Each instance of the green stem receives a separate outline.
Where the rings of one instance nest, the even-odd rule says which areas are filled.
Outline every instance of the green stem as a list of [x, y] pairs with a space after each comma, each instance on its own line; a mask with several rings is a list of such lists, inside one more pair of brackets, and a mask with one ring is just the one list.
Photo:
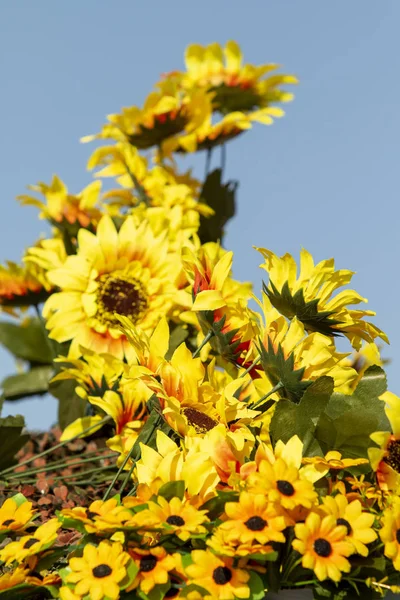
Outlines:
[[239, 378], [241, 378], [248, 374], [259, 362], [261, 358], [260, 354], [253, 362], [244, 372], [240, 374]]
[[132, 446], [132, 447], [124, 459], [116, 474], [110, 484], [104, 495], [103, 500], [104, 501], [106, 501], [109, 497], [112, 491], [114, 486], [120, 475], [123, 471], [126, 464], [127, 464], [133, 453], [135, 448], [135, 442]]
[[204, 346], [208, 343], [211, 338], [215, 335], [213, 330], [209, 330], [198, 348], [193, 352], [192, 357], [193, 358], [195, 358], [201, 351]]
[[226, 163], [226, 148], [225, 144], [222, 144], [221, 147], [221, 181], [225, 169]]
[[67, 255], [72, 255], [76, 254], [76, 249], [72, 242], [71, 238], [69, 234], [69, 233], [65, 227], [61, 227], [63, 228], [59, 228], [62, 232], [63, 240], [65, 248]]
[[283, 387], [284, 387], [283, 383], [282, 382], [278, 382], [269, 392], [257, 401], [251, 405], [250, 404], [248, 408], [255, 409], [259, 406], [267, 399], [273, 394]]
[[12, 466], [0, 471], [0, 477], [4, 474], [14, 470], [16, 467], [20, 467], [25, 465], [52, 452], [57, 449], [62, 447], [70, 443], [74, 440], [87, 433], [100, 425], [102, 425], [111, 420], [111, 416], [107, 416], [100, 421], [93, 424], [89, 427], [84, 430], [77, 435], [69, 439], [59, 443], [52, 447], [40, 453], [35, 455], [28, 459], [22, 462]]
[[[98, 455], [98, 452], [93, 452], [91, 457], [87, 457], [86, 453], [84, 459], [80, 459], [77, 457], [73, 457], [74, 462], [65, 462], [65, 458], [63, 462], [55, 462], [50, 465], [15, 473], [11, 473], [8, 477], [9, 479], [13, 478], [17, 478], [21, 476], [28, 476], [33, 475], [44, 472], [49, 472], [63, 468], [73, 468], [79, 466], [83, 463], [90, 462], [96, 462], [96, 460], [112, 458], [118, 456], [115, 452], [111, 454], [103, 455]], [[93, 455], [97, 455], [97, 457]]]
[[205, 176], [204, 181], [206, 181], [210, 170], [211, 161], [212, 153], [212, 149], [210, 148], [208, 148], [206, 152], [205, 171]]

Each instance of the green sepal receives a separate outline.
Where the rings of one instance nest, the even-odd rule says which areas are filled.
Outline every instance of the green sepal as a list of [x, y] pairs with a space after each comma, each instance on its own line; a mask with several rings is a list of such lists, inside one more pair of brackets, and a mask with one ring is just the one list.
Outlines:
[[214, 214], [210, 216], [200, 216], [200, 225], [198, 233], [202, 244], [209, 242], [216, 242], [222, 240], [224, 233], [224, 228], [229, 219], [233, 217], [235, 213], [235, 196], [238, 184], [235, 182], [222, 183], [222, 170], [219, 168], [208, 174], [200, 194], [200, 201], [208, 205], [214, 210]]

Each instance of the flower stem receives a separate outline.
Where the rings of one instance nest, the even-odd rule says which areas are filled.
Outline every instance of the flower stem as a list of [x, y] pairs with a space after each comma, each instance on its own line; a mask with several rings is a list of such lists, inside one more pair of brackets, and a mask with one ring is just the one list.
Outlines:
[[257, 401], [249, 406], [250, 409], [255, 409], [261, 405], [263, 404], [263, 402], [280, 389], [284, 386], [282, 382], [278, 382], [269, 392]]
[[261, 358], [260, 354], [253, 362], [239, 377], [241, 378], [248, 374], [259, 362]]
[[211, 338], [215, 335], [213, 330], [209, 330], [208, 332], [199, 346], [193, 353], [191, 358], [195, 358], [201, 351], [204, 346], [208, 343]]
[[[87, 458], [86, 454], [84, 459], [78, 459], [78, 457], [73, 457], [75, 462], [66, 462], [58, 461], [45, 466], [23, 471], [12, 473], [7, 478], [18, 478], [22, 475], [23, 477], [38, 474], [43, 472], [49, 472], [63, 468], [72, 468], [80, 466], [82, 463], [91, 462], [95, 462], [101, 459], [106, 459], [116, 457], [117, 454], [115, 452], [111, 454], [103, 455], [98, 455], [98, 451], [91, 456]], [[97, 457], [93, 455], [97, 453]]]

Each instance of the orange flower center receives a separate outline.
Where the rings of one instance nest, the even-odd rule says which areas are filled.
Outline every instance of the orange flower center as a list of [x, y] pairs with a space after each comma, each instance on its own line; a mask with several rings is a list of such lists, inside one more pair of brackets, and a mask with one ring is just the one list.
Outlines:
[[119, 325], [119, 322], [115, 315], [117, 314], [130, 317], [135, 323], [139, 320], [148, 307], [148, 300], [146, 292], [141, 282], [123, 273], [119, 273], [116, 275], [102, 275], [99, 280], [100, 284], [97, 297], [98, 309], [96, 316], [100, 321], [109, 325]]
[[330, 556], [332, 552], [332, 547], [329, 541], [326, 540], [322, 538], [317, 538], [319, 539], [316, 539], [313, 546], [314, 550], [318, 556], [325, 558]]
[[222, 567], [220, 566], [213, 570], [213, 578], [214, 582], [218, 585], [224, 585], [228, 583], [232, 578], [232, 570], [225, 566]]
[[92, 573], [94, 577], [99, 578], [103, 578], [108, 576], [112, 574], [112, 570], [109, 565], [105, 564], [101, 564], [92, 569]]

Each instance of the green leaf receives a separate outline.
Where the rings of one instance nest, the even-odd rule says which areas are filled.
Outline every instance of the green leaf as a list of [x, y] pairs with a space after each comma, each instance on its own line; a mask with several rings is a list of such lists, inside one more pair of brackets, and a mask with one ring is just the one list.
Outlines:
[[169, 343], [169, 347], [166, 355], [165, 356], [165, 360], [170, 360], [174, 352], [178, 346], [187, 339], [189, 333], [188, 329], [181, 326], [176, 326], [170, 334]]
[[250, 593], [249, 600], [263, 600], [265, 596], [265, 586], [260, 576], [256, 572], [249, 570], [250, 577], [247, 583], [250, 589]]
[[44, 586], [40, 586], [29, 584], [24, 583], [5, 590], [0, 591], [0, 600], [27, 600], [31, 599], [34, 600], [51, 598], [53, 597], [51, 591]]
[[201, 216], [198, 234], [202, 243], [210, 242], [216, 242], [223, 239], [224, 232], [224, 228], [229, 219], [233, 217], [235, 213], [235, 194], [239, 183], [235, 182], [222, 183], [222, 173], [221, 169], [214, 169], [208, 176], [203, 186], [200, 196], [200, 201], [208, 205], [215, 211], [214, 215], [207, 217]]
[[75, 380], [63, 380], [59, 381], [51, 382], [49, 386], [49, 393], [59, 400], [58, 415], [58, 422], [62, 430], [63, 430], [71, 423], [77, 419], [85, 416], [86, 405], [87, 405], [86, 401], [78, 396], [75, 391], [75, 388], [77, 384]]
[[282, 314], [290, 319], [297, 317], [304, 325], [307, 331], [314, 332], [319, 332], [329, 336], [336, 336], [342, 333], [336, 326], [342, 322], [331, 318], [335, 311], [318, 311], [319, 298], [306, 302], [304, 298], [303, 289], [298, 290], [293, 296], [286, 281], [280, 292], [278, 290], [270, 278], [268, 287], [263, 283], [263, 289], [274, 307]]
[[146, 594], [140, 590], [138, 592], [138, 597], [144, 600], [163, 600], [163, 599], [170, 588], [171, 587], [169, 581], [165, 584], [159, 584], [154, 586], [151, 591]]
[[370, 434], [376, 431], [390, 431], [390, 424], [384, 411], [385, 403], [378, 399], [386, 389], [386, 377], [384, 371], [379, 366], [373, 366], [368, 368], [352, 395], [333, 393], [319, 422], [316, 429], [315, 435], [324, 453], [330, 450], [340, 451], [345, 457], [367, 458], [367, 449], [371, 445]]
[[234, 502], [238, 500], [238, 493], [233, 491], [228, 492], [222, 491], [217, 491], [217, 495], [201, 505], [200, 510], [207, 510], [207, 517], [212, 521], [217, 519], [224, 511], [225, 503], [231, 501], [229, 502]]
[[268, 348], [260, 341], [259, 351], [261, 358], [261, 364], [268, 378], [273, 386], [281, 383], [283, 387], [277, 392], [282, 397], [294, 403], [299, 403], [306, 389], [312, 382], [303, 380], [304, 368], [298, 369], [294, 369], [294, 356], [292, 352], [286, 359], [281, 344], [278, 344], [278, 348], [275, 352], [271, 339], [268, 339]]
[[163, 497], [168, 501], [177, 496], [182, 501], [184, 496], [185, 490], [185, 481], [181, 480], [177, 481], [171, 481], [166, 483], [159, 488], [158, 495]]
[[50, 344], [51, 343], [45, 333], [42, 325], [39, 320], [32, 318], [20, 325], [8, 322], [0, 322], [0, 343], [4, 346], [16, 357], [30, 362], [34, 364], [52, 364], [53, 360], [53, 353]]
[[307, 456], [320, 455], [321, 449], [314, 436], [315, 430], [324, 411], [327, 406], [333, 391], [333, 378], [323, 376], [319, 378], [310, 385], [305, 392], [299, 404], [294, 404], [288, 400], [281, 400], [277, 403], [275, 411], [271, 421], [270, 431], [274, 444], [280, 439], [285, 443], [294, 435], [298, 435], [303, 442], [303, 454]]
[[15, 455], [29, 439], [29, 435], [25, 434], [21, 435], [23, 429], [25, 425], [24, 417], [20, 415], [10, 416], [4, 418], [0, 418], [0, 471], [12, 465], [15, 461], [14, 459]]
[[50, 379], [54, 373], [53, 367], [45, 365], [41, 366], [35, 367], [26, 372], [6, 377], [2, 382], [1, 385], [3, 389], [3, 398], [8, 401], [13, 401], [36, 395], [43, 395], [48, 392], [49, 382]]

